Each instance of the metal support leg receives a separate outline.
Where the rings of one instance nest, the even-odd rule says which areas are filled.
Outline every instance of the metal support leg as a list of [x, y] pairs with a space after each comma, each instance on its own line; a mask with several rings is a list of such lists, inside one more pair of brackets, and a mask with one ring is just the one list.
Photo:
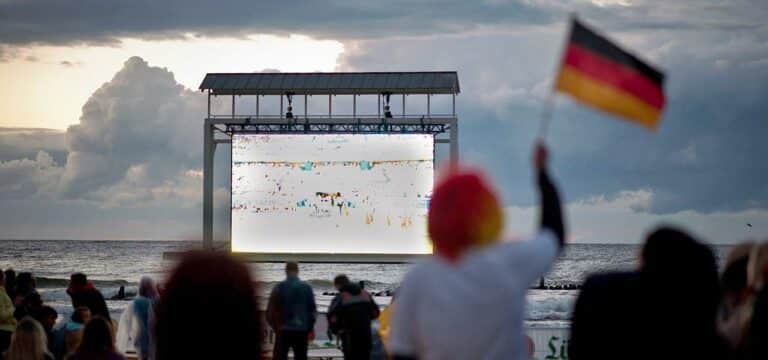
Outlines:
[[204, 126], [204, 157], [203, 180], [203, 238], [202, 245], [205, 250], [213, 250], [213, 177], [215, 145], [214, 140], [213, 125], [210, 119], [205, 119]]
[[431, 102], [430, 104], [431, 99], [431, 95], [429, 94], [427, 94], [427, 117], [430, 118], [431, 118]]
[[450, 163], [455, 164], [459, 161], [459, 156], [458, 149], [459, 151], [458, 136], [458, 121], [456, 117], [451, 120], [450, 139]]

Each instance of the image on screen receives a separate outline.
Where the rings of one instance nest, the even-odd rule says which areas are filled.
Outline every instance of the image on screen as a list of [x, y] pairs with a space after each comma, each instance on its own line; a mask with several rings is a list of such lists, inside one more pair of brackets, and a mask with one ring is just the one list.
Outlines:
[[427, 233], [426, 216], [433, 185], [434, 167], [434, 139], [432, 135], [418, 134], [355, 134], [293, 135], [235, 134], [232, 139], [232, 171], [231, 248], [233, 252], [265, 253], [428, 254], [432, 252]]

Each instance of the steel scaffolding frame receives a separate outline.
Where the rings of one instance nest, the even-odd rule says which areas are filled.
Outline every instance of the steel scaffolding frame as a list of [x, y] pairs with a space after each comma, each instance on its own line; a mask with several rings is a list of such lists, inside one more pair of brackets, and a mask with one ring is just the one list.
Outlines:
[[[259, 94], [258, 89], [246, 89], [241, 92], [231, 91], [224, 95], [206, 88], [208, 98], [207, 115], [204, 120], [203, 208], [203, 249], [214, 250], [213, 231], [214, 156], [218, 144], [231, 144], [232, 135], [240, 133], [264, 134], [434, 134], [436, 145], [449, 145], [449, 159], [452, 163], [458, 160], [458, 122], [455, 98], [458, 91], [457, 86], [455, 92], [449, 94], [440, 93], [451, 97], [451, 113], [443, 115], [432, 114], [430, 97], [438, 95], [425, 91], [427, 102], [427, 114], [405, 114], [405, 92], [403, 95], [403, 113], [396, 117], [382, 114], [382, 105], [385, 111], [389, 109], [388, 103], [382, 104], [382, 96], [395, 95], [390, 92], [373, 95], [378, 97], [377, 114], [358, 114], [357, 97], [371, 95], [369, 91], [366, 95], [350, 93], [353, 97], [353, 116], [333, 115], [331, 96], [339, 96], [338, 93], [329, 94], [328, 113], [321, 116], [307, 113], [307, 96], [304, 97], [304, 115], [298, 117], [284, 113], [283, 98], [289, 98], [297, 94], [293, 91], [282, 94]], [[332, 256], [319, 254], [246, 254], [246, 260], [260, 262], [281, 262], [288, 258], [308, 262], [338, 262], [395, 263], [409, 261], [415, 256], [386, 254], [337, 254]], [[248, 115], [235, 115], [236, 96], [256, 96], [256, 114]], [[260, 114], [259, 98], [265, 96], [280, 96], [280, 116]], [[211, 110], [211, 97], [232, 96], [231, 111], [228, 115], [213, 114]], [[312, 95], [325, 95], [315, 90]], [[412, 90], [407, 95], [418, 94]]]

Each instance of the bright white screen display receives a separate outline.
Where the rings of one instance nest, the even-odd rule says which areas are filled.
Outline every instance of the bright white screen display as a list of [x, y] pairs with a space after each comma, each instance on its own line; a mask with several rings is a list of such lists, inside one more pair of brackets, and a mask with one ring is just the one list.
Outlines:
[[427, 208], [433, 185], [434, 161], [434, 140], [432, 135], [415, 134], [399, 135], [382, 134], [362, 135], [273, 135], [235, 134], [232, 139], [232, 173], [231, 246], [233, 252], [275, 253], [431, 254], [426, 225]]

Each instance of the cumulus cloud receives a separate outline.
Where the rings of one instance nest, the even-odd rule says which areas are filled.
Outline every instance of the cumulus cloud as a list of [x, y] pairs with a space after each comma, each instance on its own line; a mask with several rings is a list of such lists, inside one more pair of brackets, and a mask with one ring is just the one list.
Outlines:
[[[119, 202], [126, 199], [108, 199], [112, 196], [124, 196], [124, 191], [118, 191], [133, 183], [136, 190], [165, 185], [167, 181], [182, 178], [187, 170], [199, 168], [202, 150], [199, 144], [202, 134], [199, 120], [204, 112], [205, 100], [201, 94], [186, 89], [175, 81], [171, 72], [165, 69], [149, 66], [142, 58], [134, 57], [126, 61], [123, 69], [94, 93], [84, 106], [80, 122], [67, 129], [66, 136], [69, 152], [60, 185], [61, 195], [70, 198], [84, 197]], [[139, 200], [154, 196], [151, 190], [141, 195], [137, 195]]]
[[[202, 121], [206, 101], [202, 94], [187, 89], [176, 82], [171, 71], [151, 66], [138, 56], [126, 60], [123, 68], [93, 94], [85, 104], [78, 124], [69, 127], [65, 132], [41, 129], [0, 128], [0, 197], [6, 205], [14, 201], [16, 209], [25, 209], [35, 203], [29, 211], [55, 214], [41, 220], [53, 228], [62, 214], [52, 210], [69, 207], [84, 214], [104, 212], [120, 217], [104, 220], [109, 222], [153, 224], [173, 227], [176, 237], [199, 237], [202, 178]], [[223, 200], [228, 198], [228, 189], [221, 185], [223, 176], [216, 182], [217, 218], [225, 217]], [[5, 234], [28, 231], [31, 225], [18, 220], [7, 224]], [[218, 174], [224, 174], [228, 159], [217, 156]], [[166, 213], [166, 217], [146, 218], [142, 213]], [[100, 234], [104, 227], [90, 221], [84, 221], [95, 229]], [[168, 226], [164, 221], [169, 218], [176, 222]], [[200, 214], [189, 217], [190, 212]]]
[[54, 189], [57, 179], [61, 176], [62, 168], [58, 166], [47, 152], [43, 151], [39, 151], [34, 159], [22, 159], [0, 162], [0, 193], [5, 198], [24, 198], [43, 195], [51, 193]]
[[[204, 97], [199, 93], [186, 89], [175, 81], [171, 72], [165, 69], [152, 67], [139, 57], [127, 59], [123, 68], [113, 78], [96, 91], [86, 103], [79, 123], [68, 128], [66, 132], [36, 129], [0, 129], [0, 150], [13, 149], [15, 152], [2, 151], [4, 156], [13, 158], [0, 163], [0, 192], [7, 197], [20, 197], [45, 194], [51, 197], [69, 200], [88, 200], [101, 207], [137, 206], [146, 205], [156, 201], [175, 201], [179, 207], [199, 206], [200, 200], [202, 151], [198, 139], [202, 139], [202, 127], [199, 121], [204, 113]], [[67, 154], [59, 163], [50, 152]]]
[[0, 162], [25, 158], [34, 159], [40, 150], [44, 151], [53, 157], [54, 161], [60, 164], [64, 163], [68, 152], [66, 146], [64, 132], [59, 130], [26, 128], [0, 128]]

